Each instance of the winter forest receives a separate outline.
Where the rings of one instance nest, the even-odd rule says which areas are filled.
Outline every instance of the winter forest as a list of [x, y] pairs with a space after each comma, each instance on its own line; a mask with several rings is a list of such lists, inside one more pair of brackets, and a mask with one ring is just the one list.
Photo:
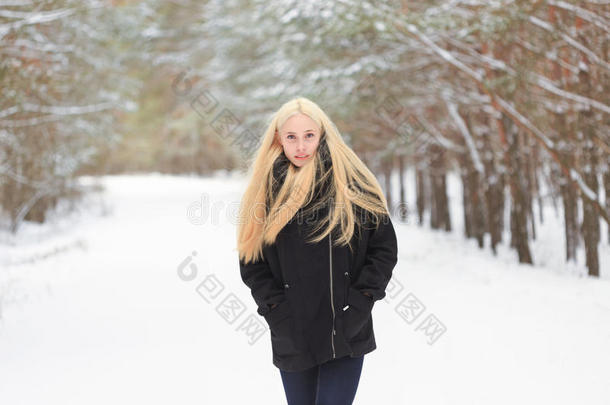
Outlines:
[[[0, 404], [106, 403], [286, 403], [278, 371], [271, 363], [268, 327], [261, 316], [262, 333], [254, 338], [238, 326], [247, 315], [258, 316], [252, 296], [240, 279], [235, 246], [236, 210], [248, 178], [248, 169], [271, 114], [292, 97], [303, 96], [315, 101], [333, 120], [345, 141], [379, 179], [398, 236], [399, 258], [385, 298], [373, 308], [378, 349], [366, 356], [355, 405], [374, 402], [398, 404], [607, 404], [610, 399], [610, 47], [610, 0], [557, 0], [309, 1], [275, 0], [0, 0]], [[243, 311], [228, 317], [224, 298], [238, 302]], [[211, 297], [202, 292], [211, 279], [222, 289]], [[435, 319], [432, 329], [421, 321], [428, 315]]]

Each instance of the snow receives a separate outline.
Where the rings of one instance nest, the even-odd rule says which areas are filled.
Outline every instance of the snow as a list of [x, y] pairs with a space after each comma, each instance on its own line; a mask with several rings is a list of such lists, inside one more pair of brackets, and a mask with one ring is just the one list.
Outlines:
[[[610, 25], [608, 25], [607, 21], [604, 17], [588, 10], [577, 5], [568, 3], [564, 1], [549, 0], [548, 3], [570, 11], [578, 15], [578, 17], [593, 23], [600, 28], [610, 33]], [[604, 4], [608, 4], [608, 0], [603, 0], [596, 2], [591, 3]]]
[[464, 139], [470, 153], [469, 154], [475, 168], [479, 174], [484, 174], [485, 169], [479, 155], [477, 147], [471, 135], [468, 127], [464, 121], [458, 110], [458, 106], [451, 101], [450, 97], [447, 94], [444, 98], [449, 114], [453, 119], [461, 134]]
[[[169, 404], [253, 404], [286, 403], [279, 372], [272, 364], [268, 330], [253, 343], [238, 327], [251, 314], [266, 326], [239, 274], [235, 244], [236, 207], [246, 180], [237, 174], [221, 173], [206, 179], [155, 174], [102, 177], [106, 190], [100, 195], [90, 195], [80, 211], [44, 225], [25, 224], [19, 236], [0, 235], [0, 397], [5, 404]], [[366, 355], [355, 405], [369, 403], [416, 404], [606, 404], [610, 394], [607, 366], [610, 362], [610, 293], [607, 227], [602, 225], [601, 279], [586, 278], [582, 246], [578, 252], [578, 264], [563, 264], [562, 216], [545, 205], [545, 224], [537, 224], [538, 239], [531, 244], [536, 266], [518, 265], [515, 252], [507, 248], [508, 234], [495, 259], [489, 248], [479, 249], [473, 240], [464, 241], [459, 177], [448, 177], [454, 232], [447, 233], [417, 226], [412, 218], [406, 223], [393, 220], [399, 240], [399, 259], [391, 285], [397, 287], [373, 308], [377, 350]], [[410, 292], [426, 309], [409, 325], [395, 309]], [[434, 315], [447, 329], [433, 344], [418, 326], [427, 315]], [[244, 312], [231, 324], [215, 308], [220, 302], [234, 296]], [[414, 172], [408, 171], [408, 205], [414, 213]], [[179, 277], [178, 266], [187, 264], [197, 271], [191, 282]], [[215, 299], [201, 292], [212, 284], [220, 289]]]
[[474, 70], [469, 67], [458, 59], [451, 53], [440, 47], [431, 39], [426, 35], [420, 32], [420, 31], [414, 24], [407, 24], [405, 28], [422, 42], [435, 52], [447, 62], [455, 66], [460, 70], [466, 73], [480, 83], [484, 76], [480, 71]]
[[293, 20], [299, 17], [299, 10], [296, 8], [292, 8], [294, 9], [291, 9], [279, 19], [282, 24], [287, 24], [291, 22]]
[[496, 97], [496, 101], [506, 110], [510, 112], [511, 115], [519, 120], [522, 124], [526, 126], [545, 144], [547, 148], [552, 149], [554, 148], [554, 144], [552, 140], [548, 137], [531, 122], [516, 109], [512, 102], [503, 100], [501, 97]]
[[[572, 169], [570, 169], [570, 177], [578, 183], [582, 192], [586, 195], [589, 200], [594, 201], [598, 201], [598, 197], [596, 193], [588, 187], [588, 186], [576, 170]], [[587, 172], [586, 168], [584, 169], [585, 173]], [[589, 170], [590, 172], [590, 167]]]
[[17, 29], [25, 25], [45, 23], [64, 18], [69, 16], [76, 11], [73, 9], [59, 9], [48, 12], [22, 12], [6, 10], [0, 10], [0, 17], [5, 18], [17, 18], [21, 20], [6, 24], [0, 25], [0, 40], [12, 29]]
[[[589, 49], [583, 45], [577, 40], [558, 30], [554, 30], [552, 25], [534, 16], [529, 16], [529, 21], [535, 25], [540, 27], [552, 33], [561, 37], [565, 42], [586, 55], [591, 59], [606, 69], [610, 69], [610, 65], [599, 57], [595, 52]], [[572, 35], [578, 35], [575, 31]]]

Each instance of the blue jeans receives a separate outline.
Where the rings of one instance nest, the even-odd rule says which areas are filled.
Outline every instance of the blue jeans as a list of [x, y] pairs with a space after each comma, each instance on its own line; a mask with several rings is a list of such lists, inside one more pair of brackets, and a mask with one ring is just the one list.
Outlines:
[[352, 405], [355, 396], [361, 373], [364, 356], [352, 358], [348, 355], [342, 358], [334, 359], [303, 371], [291, 372], [280, 370], [285, 393], [289, 405]]

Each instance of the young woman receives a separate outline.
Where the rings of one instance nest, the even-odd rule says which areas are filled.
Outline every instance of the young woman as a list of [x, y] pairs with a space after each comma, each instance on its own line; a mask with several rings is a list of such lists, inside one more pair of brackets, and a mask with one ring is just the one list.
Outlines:
[[383, 192], [375, 177], [343, 140], [335, 125], [315, 102], [299, 97], [284, 104], [272, 117], [252, 164], [250, 180], [241, 202], [238, 235], [238, 247], [241, 278], [250, 289], [260, 315], [264, 317], [270, 328], [273, 364], [279, 369], [289, 405], [302, 404], [352, 404], [360, 377], [364, 355], [376, 349], [371, 312], [375, 301], [382, 299], [397, 259], [397, 241]]

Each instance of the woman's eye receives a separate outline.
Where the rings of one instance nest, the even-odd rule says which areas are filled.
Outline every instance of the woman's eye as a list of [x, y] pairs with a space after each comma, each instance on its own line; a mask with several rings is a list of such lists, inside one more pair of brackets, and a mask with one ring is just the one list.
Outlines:
[[313, 133], [308, 133], [307, 135], [309, 136], [310, 134], [312, 137], [315, 136]]

